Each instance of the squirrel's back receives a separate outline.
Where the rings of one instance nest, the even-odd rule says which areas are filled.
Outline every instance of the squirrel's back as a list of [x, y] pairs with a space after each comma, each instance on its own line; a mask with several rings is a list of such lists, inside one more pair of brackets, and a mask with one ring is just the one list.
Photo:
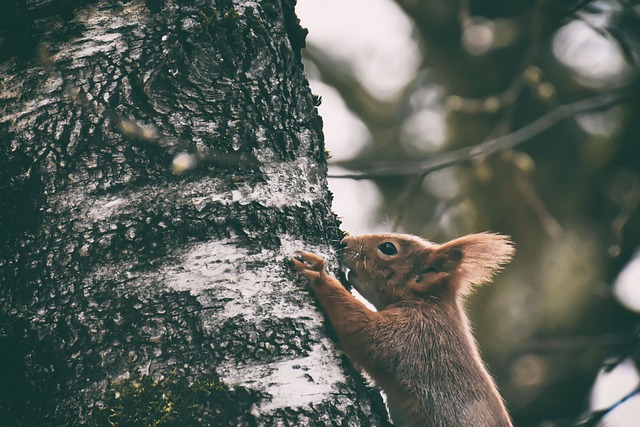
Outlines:
[[398, 308], [399, 314], [394, 316], [395, 307], [388, 308], [390, 320], [379, 332], [379, 337], [369, 351], [390, 355], [385, 366], [380, 366], [380, 371], [370, 373], [386, 392], [389, 410], [396, 426], [465, 427], [509, 427], [511, 423], [500, 396], [476, 351], [470, 334], [463, 324], [454, 320], [456, 307], [447, 307], [435, 302], [429, 305], [429, 311], [420, 306], [404, 305]]

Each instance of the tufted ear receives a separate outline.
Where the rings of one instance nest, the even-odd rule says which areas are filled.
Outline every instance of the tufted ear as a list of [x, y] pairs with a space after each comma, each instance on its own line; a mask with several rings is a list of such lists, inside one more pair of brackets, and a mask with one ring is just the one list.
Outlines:
[[457, 265], [451, 272], [451, 286], [455, 287], [455, 292], [466, 296], [472, 289], [473, 285], [479, 285], [487, 282], [513, 257], [515, 250], [509, 237], [504, 235], [489, 233], [479, 233], [461, 237], [439, 246], [434, 253], [436, 259], [441, 258], [448, 259], [451, 253], [461, 254]]
[[418, 259], [411, 272], [411, 277], [408, 281], [408, 287], [414, 294], [423, 295], [434, 289], [435, 285], [442, 284], [448, 278], [454, 274], [459, 267], [463, 257], [463, 253], [461, 249], [457, 247], [445, 248], [436, 247], [436, 249], [425, 252], [423, 257]]

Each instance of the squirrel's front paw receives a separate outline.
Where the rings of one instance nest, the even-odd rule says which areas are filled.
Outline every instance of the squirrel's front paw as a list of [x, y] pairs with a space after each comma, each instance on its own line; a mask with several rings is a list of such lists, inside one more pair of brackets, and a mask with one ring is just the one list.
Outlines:
[[291, 261], [295, 270], [302, 273], [306, 271], [311, 270], [319, 273], [324, 271], [325, 261], [322, 257], [312, 253], [308, 252], [295, 251], [292, 257]]
[[325, 263], [322, 257], [310, 252], [300, 252], [298, 251], [293, 253], [291, 260], [291, 264], [296, 271], [308, 279], [312, 289], [315, 288], [330, 285], [333, 281], [340, 287], [340, 283], [324, 270]]
[[309, 252], [304, 252], [296, 251], [290, 260], [295, 270], [310, 280], [312, 286], [317, 284], [323, 275], [324, 274], [325, 260], [319, 256]]

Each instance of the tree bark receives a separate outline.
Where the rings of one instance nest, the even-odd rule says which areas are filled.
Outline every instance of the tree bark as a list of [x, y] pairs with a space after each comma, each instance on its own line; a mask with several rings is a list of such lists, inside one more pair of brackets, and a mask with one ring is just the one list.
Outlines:
[[108, 1], [24, 0], [9, 6], [0, 30], [0, 356], [0, 420], [6, 425], [382, 425], [388, 422], [380, 397], [361, 380], [328, 337], [323, 319], [302, 280], [294, 280], [286, 259], [296, 249], [312, 250], [335, 260], [335, 247], [341, 236], [339, 222], [331, 212], [321, 123], [299, 58], [305, 35], [294, 13], [294, 1], [158, 0]]

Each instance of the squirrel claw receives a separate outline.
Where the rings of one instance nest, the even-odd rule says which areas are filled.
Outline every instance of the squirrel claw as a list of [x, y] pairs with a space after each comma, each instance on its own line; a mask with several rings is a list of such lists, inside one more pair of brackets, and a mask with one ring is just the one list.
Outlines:
[[322, 272], [324, 270], [324, 266], [325, 262], [323, 258], [315, 254], [309, 252], [295, 251], [291, 258], [291, 262], [295, 270], [301, 272], [310, 270], [318, 272]]

